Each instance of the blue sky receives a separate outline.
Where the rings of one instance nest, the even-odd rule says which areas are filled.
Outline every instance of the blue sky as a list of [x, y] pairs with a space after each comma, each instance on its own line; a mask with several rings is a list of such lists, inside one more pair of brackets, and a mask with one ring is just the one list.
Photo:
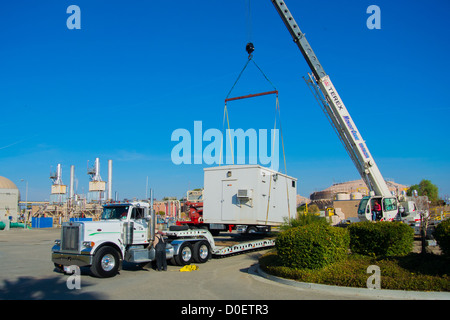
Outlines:
[[[255, 44], [254, 59], [278, 89], [288, 174], [299, 179], [298, 192], [304, 196], [338, 182], [360, 179], [357, 171], [302, 78], [310, 71], [301, 54], [269, 0], [252, 0], [251, 5], [252, 33], [247, 33], [247, 0], [98, 1], [29, 0], [2, 2], [0, 6], [0, 174], [12, 180], [25, 194], [25, 184], [21, 179], [28, 181], [28, 199], [49, 200], [51, 181], [48, 174], [60, 163], [63, 168], [63, 182], [68, 185], [70, 165], [75, 165], [78, 194], [88, 190], [87, 160], [92, 165], [96, 157], [100, 157], [102, 178], [107, 180], [107, 160], [112, 158], [114, 165], [114, 189], [121, 197], [145, 197], [147, 177], [156, 197], [173, 196], [182, 197], [189, 188], [203, 187], [203, 164], [176, 165], [171, 162], [171, 150], [177, 143], [170, 140], [172, 132], [181, 127], [193, 133], [194, 121], [202, 121], [204, 131], [210, 128], [222, 129], [224, 99], [247, 59], [245, 45], [249, 39]], [[406, 185], [416, 184], [422, 179], [429, 179], [439, 187], [441, 196], [450, 195], [448, 132], [450, 105], [447, 99], [450, 43], [448, 21], [449, 1], [320, 0], [314, 1], [289, 0], [287, 4], [333, 82], [375, 159], [384, 177]], [[231, 128], [272, 129], [274, 120], [275, 99], [268, 96], [228, 105]], [[236, 95], [266, 91], [272, 89], [253, 66], [249, 66], [234, 91]], [[373, 3], [381, 8], [381, 30], [368, 30], [366, 8]], [[77, 4], [81, 10], [81, 30], [69, 30], [66, 25], [68, 5]]]

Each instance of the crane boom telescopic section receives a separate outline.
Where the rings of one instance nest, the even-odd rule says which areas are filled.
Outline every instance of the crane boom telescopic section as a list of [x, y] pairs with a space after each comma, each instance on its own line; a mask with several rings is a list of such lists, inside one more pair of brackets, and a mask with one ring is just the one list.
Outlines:
[[319, 97], [318, 101], [323, 105], [323, 109], [330, 120], [361, 176], [369, 189], [374, 195], [386, 197], [392, 197], [388, 187], [358, 130], [329, 77], [320, 63], [312, 48], [293, 17], [283, 0], [271, 0], [276, 9], [298, 47], [302, 53], [312, 72], [311, 80], [308, 84], [314, 86], [314, 91], [319, 95], [319, 90], [324, 97]]

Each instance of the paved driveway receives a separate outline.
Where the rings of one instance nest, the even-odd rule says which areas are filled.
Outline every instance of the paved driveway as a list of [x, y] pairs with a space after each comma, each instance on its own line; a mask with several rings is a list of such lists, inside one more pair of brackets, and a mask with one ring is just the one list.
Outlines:
[[249, 272], [249, 268], [257, 262], [261, 252], [253, 252], [220, 259], [213, 259], [204, 264], [199, 264], [199, 269], [191, 272], [180, 272], [180, 267], [170, 265], [167, 272], [158, 272], [149, 267], [141, 268], [131, 264], [125, 264], [119, 275], [113, 278], [101, 279], [92, 277], [82, 269], [82, 275], [80, 279], [80, 289], [68, 289], [67, 284], [69, 277], [54, 270], [50, 252], [54, 239], [59, 238], [60, 229], [36, 229], [30, 230], [12, 229], [8, 231], [0, 231], [0, 299], [101, 299], [190, 300], [254, 300], [355, 299], [354, 295], [344, 295], [299, 288], [274, 282]]

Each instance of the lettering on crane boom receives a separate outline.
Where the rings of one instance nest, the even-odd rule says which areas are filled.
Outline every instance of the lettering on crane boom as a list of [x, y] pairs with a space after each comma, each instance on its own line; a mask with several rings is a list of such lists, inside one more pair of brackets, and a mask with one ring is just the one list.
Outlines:
[[339, 97], [335, 91], [335, 90], [329, 79], [327, 75], [323, 80], [323, 82], [326, 88], [331, 99], [333, 100], [334, 104], [339, 110], [340, 111], [344, 109], [343, 103], [341, 102]]
[[[329, 96], [333, 101], [334, 104], [338, 109], [340, 111], [344, 110], [344, 106], [330, 81], [329, 80], [328, 76], [324, 77], [323, 82], [328, 92]], [[350, 118], [349, 116], [343, 116], [343, 118], [355, 139], [356, 140], [360, 140], [356, 131], [351, 123]], [[365, 158], [369, 159], [370, 157], [368, 152], [363, 142], [362, 142], [358, 144]]]
[[338, 96], [336, 92], [334, 91], [332, 87], [329, 87], [328, 90], [330, 95], [334, 102], [334, 103], [339, 110], [341, 111], [343, 108], [342, 102], [340, 101]]
[[364, 145], [364, 143], [359, 143], [359, 145], [365, 157], [365, 158], [369, 158], [369, 155], [367, 150]]
[[351, 123], [350, 118], [349, 116], [343, 116], [344, 120], [353, 136], [354, 136], [355, 140], [359, 140], [359, 138], [357, 132], [353, 127]]

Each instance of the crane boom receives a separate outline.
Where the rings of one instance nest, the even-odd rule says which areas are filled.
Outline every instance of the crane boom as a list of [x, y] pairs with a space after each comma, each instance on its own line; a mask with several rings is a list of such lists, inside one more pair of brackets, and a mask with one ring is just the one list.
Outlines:
[[364, 181], [371, 192], [371, 194], [383, 197], [391, 197], [390, 191], [373, 158], [370, 153], [368, 148], [331, 80], [320, 63], [316, 55], [283, 0], [271, 0], [295, 42], [303, 55], [311, 70], [312, 74], [306, 82], [312, 88], [317, 100], [320, 104], [326, 114]]

